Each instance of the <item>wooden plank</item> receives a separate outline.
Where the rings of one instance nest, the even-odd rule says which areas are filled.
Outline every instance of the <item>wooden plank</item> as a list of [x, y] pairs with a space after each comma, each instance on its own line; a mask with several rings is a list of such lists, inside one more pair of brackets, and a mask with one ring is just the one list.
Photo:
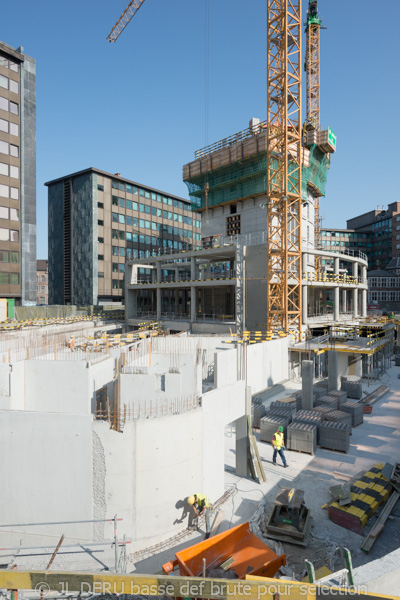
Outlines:
[[393, 492], [386, 504], [380, 516], [367, 537], [360, 549], [367, 553], [370, 551], [379, 535], [380, 535], [384, 528], [385, 523], [395, 506], [400, 496], [399, 492]]
[[216, 514], [214, 518], [214, 520], [211, 526], [210, 537], [217, 534], [219, 528], [222, 522], [224, 516], [224, 512], [222, 509], [218, 509]]

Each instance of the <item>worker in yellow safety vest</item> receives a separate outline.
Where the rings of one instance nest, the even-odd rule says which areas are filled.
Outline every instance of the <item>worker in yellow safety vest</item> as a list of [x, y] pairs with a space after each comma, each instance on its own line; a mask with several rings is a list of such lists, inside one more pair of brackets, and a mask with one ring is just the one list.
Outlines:
[[272, 439], [272, 444], [274, 448], [273, 459], [273, 463], [275, 466], [278, 452], [283, 462], [283, 466], [286, 468], [289, 466], [286, 461], [284, 453], [285, 448], [284, 441], [284, 429], [281, 425], [277, 431], [274, 435]]
[[196, 528], [198, 528], [198, 519], [201, 515], [205, 514], [206, 533], [205, 540], [209, 537], [211, 529], [210, 524], [210, 514], [211, 504], [208, 497], [204, 495], [200, 494], [195, 494], [188, 497], [187, 501], [189, 505], [193, 507], [194, 515], [195, 513], [194, 523]]

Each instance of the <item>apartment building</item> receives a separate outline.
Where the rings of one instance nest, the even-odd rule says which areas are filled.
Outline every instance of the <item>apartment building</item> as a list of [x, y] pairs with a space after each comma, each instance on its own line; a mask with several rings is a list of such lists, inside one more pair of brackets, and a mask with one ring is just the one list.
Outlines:
[[36, 300], [36, 61], [25, 54], [22, 47], [15, 49], [0, 41], [0, 297], [13, 298], [17, 304], [34, 304]]
[[[151, 257], [163, 252], [194, 249], [201, 245], [200, 231], [201, 223], [200, 216], [191, 212], [191, 203], [187, 200], [124, 178], [119, 173], [114, 175], [94, 168], [88, 169], [47, 182], [48, 191], [49, 247], [49, 304], [98, 304], [119, 303], [123, 301], [125, 284], [124, 279], [126, 260]], [[144, 266], [139, 274], [148, 275], [149, 270]]]
[[37, 260], [37, 290], [36, 301], [38, 305], [48, 305], [48, 260]]

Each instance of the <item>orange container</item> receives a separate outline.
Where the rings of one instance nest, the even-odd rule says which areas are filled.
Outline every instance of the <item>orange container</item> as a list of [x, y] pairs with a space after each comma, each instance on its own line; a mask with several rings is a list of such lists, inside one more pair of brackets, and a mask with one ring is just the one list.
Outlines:
[[257, 575], [265, 577], [273, 577], [280, 567], [286, 564], [286, 554], [279, 556], [274, 552], [252, 533], [247, 522], [176, 553], [176, 559], [163, 565], [163, 572], [170, 575], [175, 568], [179, 567], [180, 575], [195, 577], [201, 576], [203, 571], [203, 559], [206, 559], [206, 569], [217, 568], [228, 559], [232, 559], [229, 569], [234, 571], [238, 579], [244, 579], [247, 574]]

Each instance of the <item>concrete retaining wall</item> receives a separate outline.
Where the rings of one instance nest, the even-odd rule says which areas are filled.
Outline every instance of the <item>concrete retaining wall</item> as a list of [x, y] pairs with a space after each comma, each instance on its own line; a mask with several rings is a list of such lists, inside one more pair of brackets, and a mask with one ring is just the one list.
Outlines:
[[388, 554], [377, 560], [371, 562], [354, 570], [355, 586], [366, 586], [368, 593], [388, 594], [399, 595], [400, 585], [400, 549]]
[[247, 349], [247, 383], [252, 389], [252, 394], [257, 394], [278, 383], [288, 378], [288, 337], [260, 344], [249, 345]]

